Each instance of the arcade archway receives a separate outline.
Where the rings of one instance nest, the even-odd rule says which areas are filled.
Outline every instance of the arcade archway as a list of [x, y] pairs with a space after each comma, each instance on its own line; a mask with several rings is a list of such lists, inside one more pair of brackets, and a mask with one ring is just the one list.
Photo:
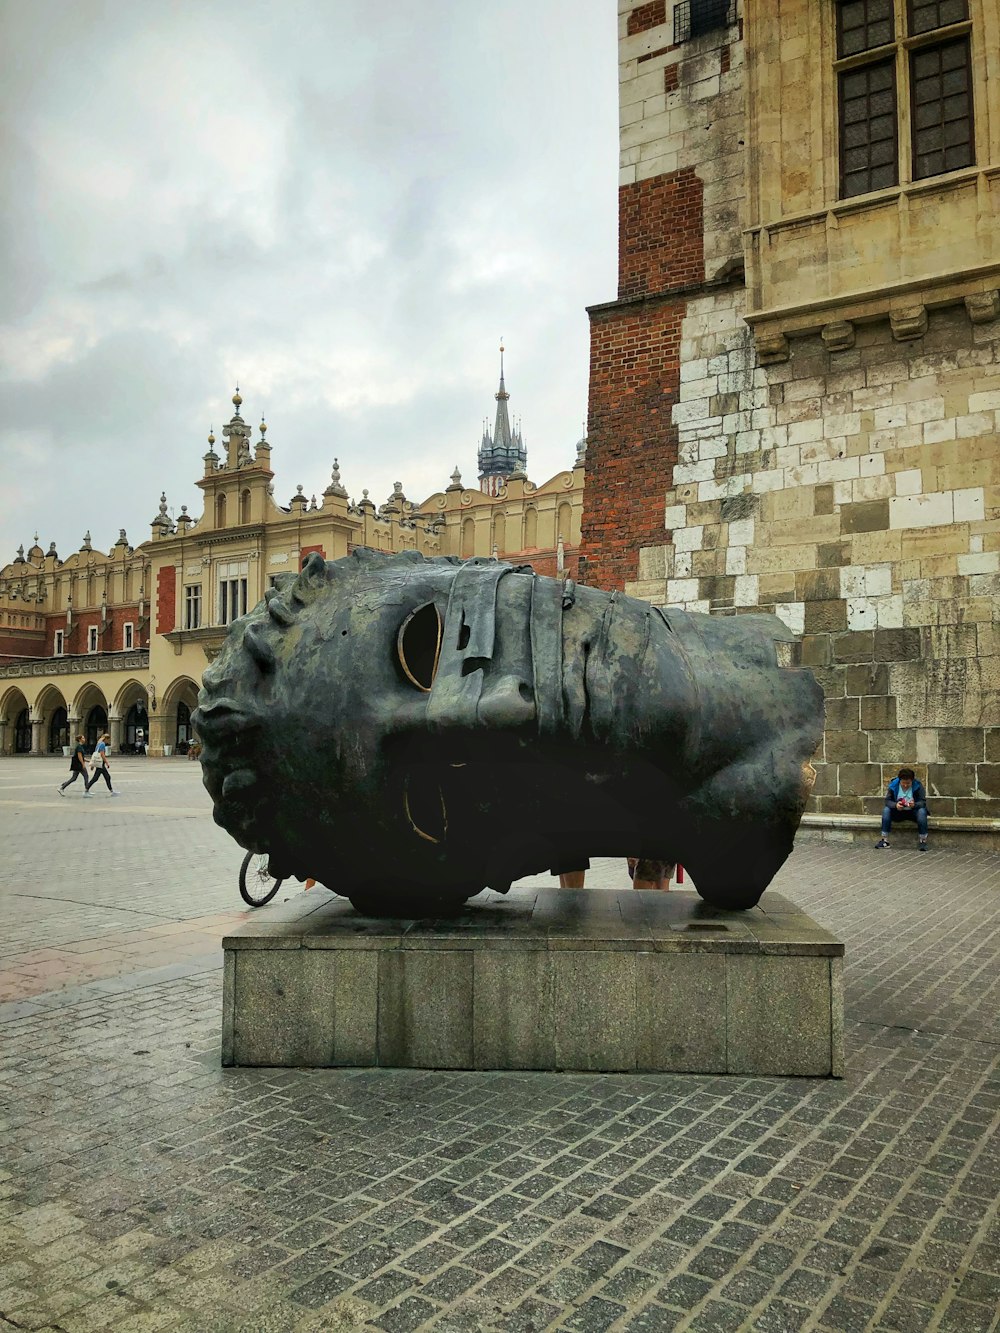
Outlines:
[[31, 736], [30, 713], [27, 700], [22, 691], [16, 687], [11, 687], [0, 698], [0, 752], [7, 754], [29, 753], [31, 748]]

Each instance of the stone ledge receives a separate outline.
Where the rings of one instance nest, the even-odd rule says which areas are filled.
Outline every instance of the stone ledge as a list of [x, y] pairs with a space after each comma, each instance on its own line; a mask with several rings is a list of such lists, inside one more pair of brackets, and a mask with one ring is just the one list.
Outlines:
[[[945, 816], [935, 817], [932, 811], [929, 817], [929, 837], [935, 845], [970, 850], [1000, 851], [1000, 819], [976, 819]], [[796, 838], [851, 842], [866, 842], [877, 836], [881, 825], [880, 816], [811, 813], [803, 816]], [[906, 838], [911, 830], [916, 843], [916, 824], [905, 823], [893, 833], [896, 838]]]
[[224, 938], [223, 1064], [251, 1066], [375, 1066], [431, 1068], [707, 1072], [831, 1076], [842, 1075], [842, 944], [779, 894], [769, 892], [751, 912], [726, 914], [709, 908], [693, 893], [654, 894], [604, 890], [514, 889], [509, 895], [485, 894], [455, 919], [437, 922], [363, 919], [343, 900], [300, 895]]

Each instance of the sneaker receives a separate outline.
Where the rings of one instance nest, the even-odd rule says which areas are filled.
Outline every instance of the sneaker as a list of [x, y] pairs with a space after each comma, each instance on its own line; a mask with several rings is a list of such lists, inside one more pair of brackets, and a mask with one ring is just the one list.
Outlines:
[[889, 847], [889, 841], [883, 836], [875, 845], [876, 849], [885, 849]]
[[85, 790], [83, 794], [85, 798], [89, 798], [91, 794], [89, 790]]
[[63, 788], [62, 785], [57, 785], [56, 790], [62, 796], [66, 795]]
[[111, 797], [116, 797], [120, 796], [120, 792], [113, 790], [109, 793]]
[[922, 839], [919, 843], [919, 851], [926, 852], [928, 849], [927, 841]]

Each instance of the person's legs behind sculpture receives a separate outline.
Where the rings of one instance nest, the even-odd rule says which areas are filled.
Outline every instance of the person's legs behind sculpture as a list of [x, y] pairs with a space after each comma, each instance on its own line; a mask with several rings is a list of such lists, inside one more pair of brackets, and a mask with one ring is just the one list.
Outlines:
[[635, 890], [669, 891], [671, 882], [676, 868], [673, 863], [654, 859], [629, 857], [628, 862], [629, 873]]

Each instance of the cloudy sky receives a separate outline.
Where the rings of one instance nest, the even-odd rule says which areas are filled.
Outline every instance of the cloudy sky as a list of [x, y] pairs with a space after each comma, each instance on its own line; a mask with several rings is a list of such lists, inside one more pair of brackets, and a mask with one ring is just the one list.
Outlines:
[[443, 487], [456, 463], [472, 484], [481, 419], [494, 411], [499, 339], [504, 336], [511, 413], [522, 417], [532, 479], [540, 482], [571, 463], [586, 407], [588, 328], [584, 306], [615, 296], [617, 151], [616, 18], [613, 0], [236, 0], [0, 0], [3, 207], [0, 227], [0, 565], [37, 532], [65, 556], [78, 547], [85, 528], [107, 550], [124, 524], [133, 543], [147, 538], [160, 493], [200, 514], [197, 478], [210, 424], [219, 436], [238, 379], [248, 421], [268, 420], [278, 498], [323, 491], [335, 455], [350, 493], [384, 499], [397, 479], [414, 500]]

